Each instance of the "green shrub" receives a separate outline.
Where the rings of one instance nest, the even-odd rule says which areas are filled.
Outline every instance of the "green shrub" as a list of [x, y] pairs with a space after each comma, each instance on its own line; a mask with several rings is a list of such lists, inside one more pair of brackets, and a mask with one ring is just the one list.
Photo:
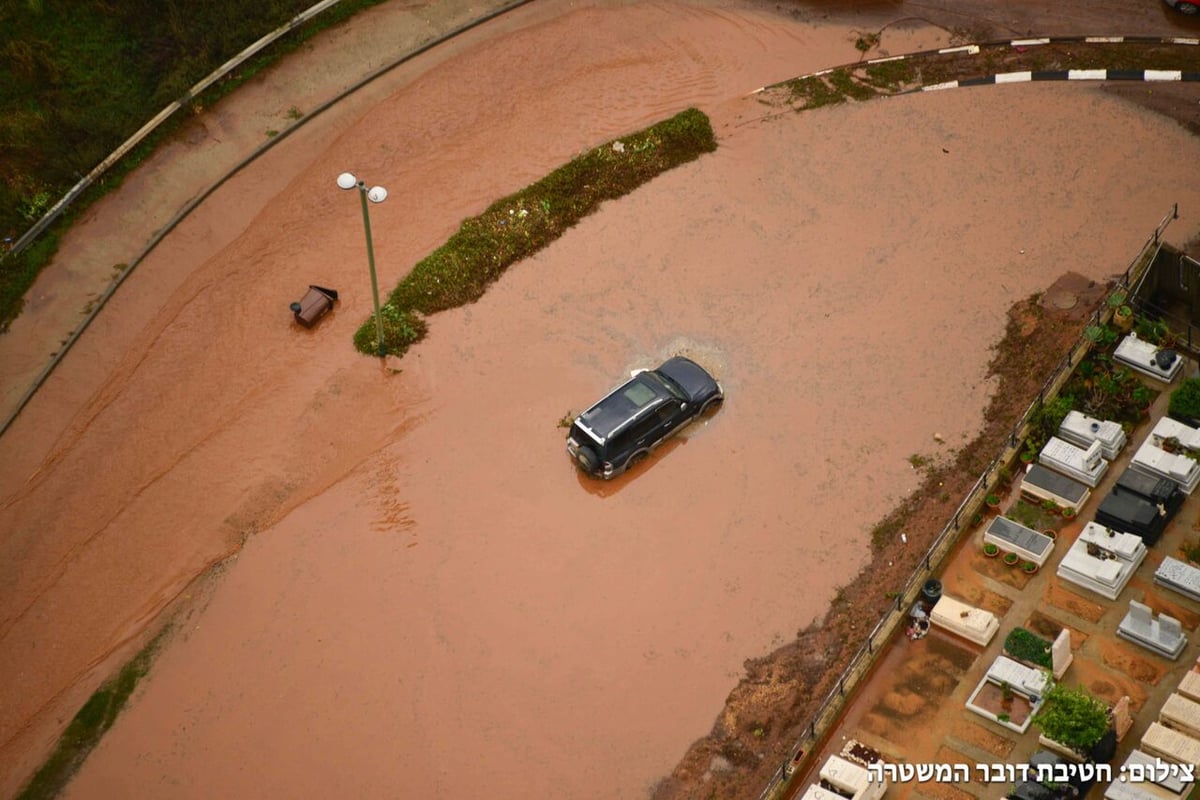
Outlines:
[[1051, 643], [1023, 628], [1017, 627], [1012, 630], [1005, 639], [1004, 651], [1013, 657], [1032, 664], [1049, 669], [1052, 665], [1051, 652]]
[[[402, 355], [413, 344], [424, 338], [427, 330], [426, 323], [417, 315], [410, 311], [400, 311], [390, 304], [386, 304], [381, 307], [384, 349], [388, 355]], [[361, 326], [354, 335], [354, 346], [361, 352], [373, 355], [377, 354], [377, 331], [373, 315], [367, 323]]]
[[1200, 378], [1190, 378], [1183, 381], [1180, 386], [1171, 393], [1169, 404], [1169, 415], [1192, 419], [1200, 419]]
[[[624, 196], [657, 175], [716, 149], [716, 141], [708, 117], [694, 108], [648, 128], [594, 148], [522, 190], [493, 204], [479, 216], [464, 221], [447, 242], [419, 262], [392, 292], [387, 303], [401, 314], [429, 314], [475, 302], [509, 266], [539, 251], [606, 201]], [[355, 345], [361, 352], [374, 353], [374, 321], [369, 318], [355, 336]]]
[[1055, 683], [1046, 693], [1043, 706], [1034, 717], [1033, 721], [1045, 736], [1082, 754], [1089, 753], [1110, 728], [1108, 709], [1103, 702], [1082, 688], [1067, 688]]

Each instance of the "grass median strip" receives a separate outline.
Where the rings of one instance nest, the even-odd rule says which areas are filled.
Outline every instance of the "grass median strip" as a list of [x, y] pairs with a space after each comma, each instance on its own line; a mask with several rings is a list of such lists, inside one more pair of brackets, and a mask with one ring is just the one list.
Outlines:
[[147, 674], [154, 656], [169, 627], [161, 632], [112, 678], [98, 689], [77, 713], [59, 739], [56, 749], [19, 794], [16, 800], [48, 800], [58, 796], [106, 731], [111, 727], [141, 679]]
[[[656, 176], [716, 149], [716, 140], [707, 116], [694, 108], [647, 128], [589, 150], [530, 186], [496, 202], [478, 216], [465, 220], [445, 244], [420, 261], [392, 292], [382, 310], [385, 347], [389, 354], [399, 355], [426, 334], [422, 316], [474, 302], [511, 265], [541, 250], [599, 207], [602, 202], [624, 196]], [[354, 335], [355, 346], [363, 353], [375, 355], [375, 322], [369, 317]]]

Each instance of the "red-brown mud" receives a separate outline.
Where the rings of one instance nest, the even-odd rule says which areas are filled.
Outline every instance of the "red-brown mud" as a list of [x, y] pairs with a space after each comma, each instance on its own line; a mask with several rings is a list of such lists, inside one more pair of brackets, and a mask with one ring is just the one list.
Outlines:
[[[918, 452], [942, 459], [974, 434], [991, 385], [983, 376], [1009, 307], [1070, 268], [1098, 280], [1119, 271], [1172, 201], [1185, 214], [1172, 233], [1198, 227], [1200, 148], [1174, 125], [1083, 87], [1036, 85], [900, 98], [751, 124], [761, 109], [742, 93], [786, 76], [853, 59], [852, 34], [737, 7], [663, 4], [571, 9], [463, 52], [384, 100], [330, 146], [295, 141], [229, 184], [150, 259], [3, 442], [3, 581], [0, 585], [0, 762], [30, 766], [84, 675], [129, 640], [205, 566], [245, 544], [206, 608], [160, 657], [145, 687], [84, 767], [69, 796], [629, 797], [644, 794], [716, 716], [746, 657], [765, 654], [820, 614], [867, 557], [870, 526], [919, 482], [907, 459]], [[393, 191], [371, 216], [385, 286], [469, 215], [591, 145], [692, 104], [713, 113], [722, 148], [603, 209], [538, 256], [513, 268], [480, 303], [432, 318], [430, 338], [389, 369], [351, 352], [348, 336], [369, 310], [356, 203], [333, 189], [333, 176], [348, 169]], [[683, 350], [717, 372], [730, 398], [721, 413], [612, 485], [583, 480], [567, 462], [558, 419], [590, 402], [628, 370]], [[311, 333], [293, 327], [285, 305], [310, 281], [342, 289], [340, 308]], [[245, 207], [253, 222], [210, 258], [203, 231]], [[105, 339], [139, 318], [128, 350], [106, 372]], [[295, 179], [276, 187], [275, 158], [303, 164]], [[1079, 120], [1099, 120], [1122, 135], [1101, 137]]]

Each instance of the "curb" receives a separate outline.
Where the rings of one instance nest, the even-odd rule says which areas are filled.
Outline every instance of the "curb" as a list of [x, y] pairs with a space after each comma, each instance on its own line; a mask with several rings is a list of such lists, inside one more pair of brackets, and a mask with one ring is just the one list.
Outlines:
[[[840, 70], [947, 55], [978, 55], [985, 49], [1008, 48], [1019, 50], [1038, 46], [1059, 44], [1149, 44], [1191, 46], [1200, 46], [1200, 38], [1183, 37], [1127, 36], [1080, 36], [1069, 36], [995, 40], [852, 62], [806, 74], [758, 88], [748, 93], [753, 95], [790, 81], [823, 76]], [[925, 86], [898, 92], [893, 96], [952, 88], [1033, 81], [1076, 80], [1177, 81], [1200, 81], [1200, 72], [1172, 70], [1091, 70], [1034, 71], [1004, 73], [978, 78], [963, 79]]]

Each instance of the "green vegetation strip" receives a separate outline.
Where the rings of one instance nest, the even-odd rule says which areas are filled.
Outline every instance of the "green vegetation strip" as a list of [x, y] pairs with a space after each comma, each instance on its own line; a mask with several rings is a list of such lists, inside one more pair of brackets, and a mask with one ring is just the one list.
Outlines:
[[111, 727], [141, 679], [147, 674], [156, 651], [167, 630], [164, 630], [140, 651], [116, 676], [98, 689], [79, 711], [60, 738], [54, 752], [19, 794], [16, 800], [48, 800], [57, 796], [67, 784], [106, 731]]
[[[419, 262], [392, 292], [382, 310], [385, 350], [397, 356], [425, 335], [426, 328], [421, 316], [475, 302], [509, 266], [541, 250], [606, 201], [624, 196], [661, 173], [716, 149], [716, 140], [706, 114], [690, 108], [672, 118], [590, 150], [531, 185], [496, 202], [481, 214], [463, 222], [459, 230], [443, 245]], [[369, 317], [354, 335], [355, 348], [366, 354], [376, 355], [376, 331], [374, 319]]]

